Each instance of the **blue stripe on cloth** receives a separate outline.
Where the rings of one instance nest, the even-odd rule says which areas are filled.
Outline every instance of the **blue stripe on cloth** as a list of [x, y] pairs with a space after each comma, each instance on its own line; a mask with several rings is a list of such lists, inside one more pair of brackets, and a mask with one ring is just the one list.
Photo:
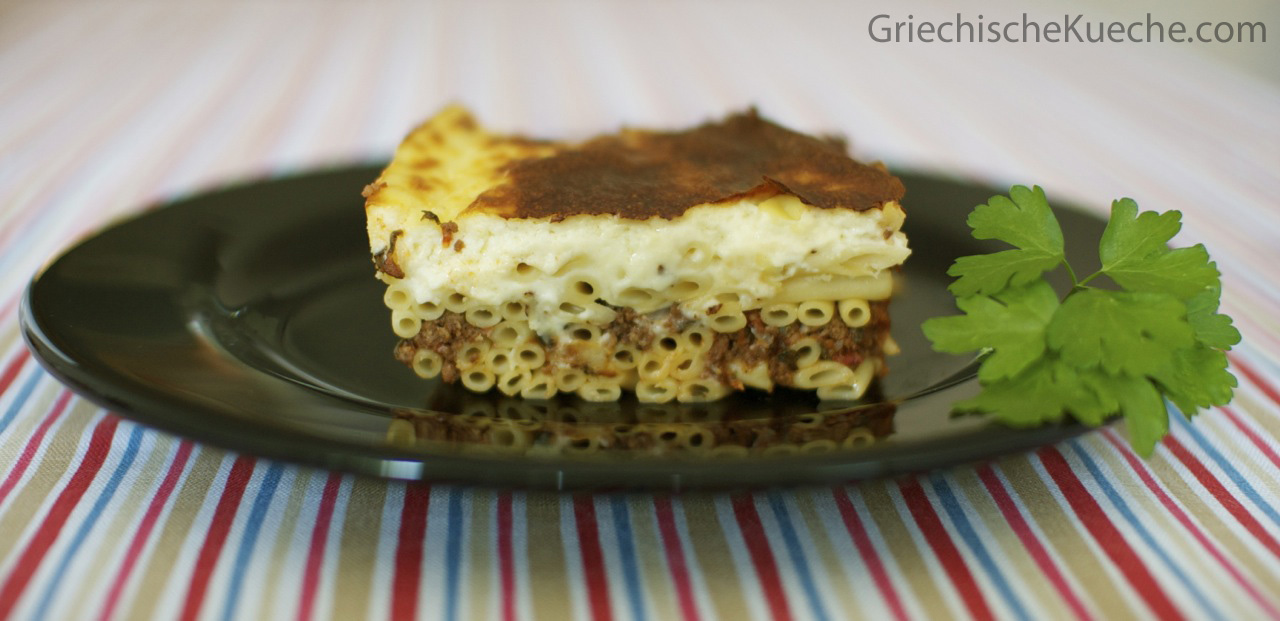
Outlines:
[[794, 566], [809, 605], [815, 618], [826, 621], [829, 617], [823, 606], [810, 570], [810, 564], [804, 555], [802, 545], [791, 521], [789, 512], [780, 495], [776, 492], [770, 492], [767, 498], [782, 535], [784, 543], [791, 561]]
[[54, 571], [40, 600], [35, 613], [32, 618], [37, 620], [46, 618], [49, 608], [70, 563], [107, 506], [113, 497], [125, 475], [131, 467], [139, 450], [143, 434], [143, 427], [134, 424], [125, 449], [120, 461], [100, 493], [89, 512], [81, 523]]
[[447, 510], [446, 563], [445, 608], [445, 618], [451, 620], [458, 619], [459, 601], [458, 595], [462, 554], [463, 524], [462, 515], [463, 511], [462, 494], [458, 486], [449, 486], [449, 492]]
[[1268, 503], [1264, 499], [1240, 472], [1210, 443], [1208, 439], [1175, 408], [1170, 404], [1166, 403], [1166, 408], [1171, 418], [1176, 420], [1183, 429], [1187, 431], [1204, 452], [1249, 499], [1276, 525], [1280, 526], [1280, 514]]
[[45, 372], [39, 369], [28, 378], [4, 415], [0, 420], [0, 434], [12, 423], [18, 412], [29, 398], [40, 378], [45, 376]]
[[930, 482], [944, 510], [961, 538], [977, 559], [983, 569], [1012, 610], [1016, 618], [1025, 620], [1031, 618], [1020, 600], [977, 534], [950, 486], [942, 475], [936, 473], [930, 476]]
[[619, 557], [633, 619], [640, 620], [647, 618], [640, 576], [638, 572], [638, 562], [635, 551], [629, 510], [626, 503], [625, 497], [616, 494], [611, 496], [611, 506], [613, 518], [613, 524], [617, 540]]
[[240, 543], [234, 563], [223, 611], [223, 621], [230, 621], [235, 618], [235, 611], [247, 568], [272, 499], [282, 476], [285, 467], [280, 463], [272, 462], [266, 472], [252, 506], [251, 512], [245, 524], [245, 530]]
[[1224, 619], [1223, 615], [1215, 608], [1196, 585], [1168, 554], [1133, 512], [1122, 496], [1103, 474], [1097, 464], [1078, 440], [1070, 440], [1069, 444], [1102, 491], [1148, 547], [1153, 551], [1183, 585], [1201, 607], [1214, 619]]

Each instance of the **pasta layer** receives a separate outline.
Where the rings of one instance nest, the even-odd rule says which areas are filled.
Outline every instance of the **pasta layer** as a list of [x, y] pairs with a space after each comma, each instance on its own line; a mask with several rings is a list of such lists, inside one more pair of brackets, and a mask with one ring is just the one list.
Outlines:
[[886, 302], [878, 301], [856, 305], [866, 315], [853, 322], [844, 322], [829, 303], [824, 306], [825, 323], [806, 323], [797, 318], [785, 325], [771, 325], [761, 310], [733, 311], [743, 326], [727, 331], [716, 330], [716, 314], [698, 320], [673, 307], [644, 315], [627, 308], [610, 309], [614, 319], [604, 324], [576, 322], [548, 338], [536, 335], [518, 315], [493, 323], [486, 318], [482, 325], [470, 320], [470, 313], [443, 312], [436, 319], [418, 320], [418, 332], [402, 340], [395, 355], [422, 377], [458, 381], [476, 391], [496, 389], [507, 395], [546, 399], [563, 392], [576, 394], [589, 401], [615, 401], [623, 390], [633, 391], [642, 403], [713, 401], [732, 391], [750, 388], [769, 390], [779, 386], [820, 391], [819, 395], [834, 399], [860, 399], [875, 378], [884, 373], [883, 354], [888, 341], [889, 320]]

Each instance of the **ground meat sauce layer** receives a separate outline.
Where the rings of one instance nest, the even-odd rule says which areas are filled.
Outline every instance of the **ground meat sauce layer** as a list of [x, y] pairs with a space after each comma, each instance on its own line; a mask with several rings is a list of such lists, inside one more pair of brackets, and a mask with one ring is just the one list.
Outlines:
[[[744, 388], [729, 371], [730, 362], [738, 361], [747, 369], [762, 361], [767, 364], [770, 378], [776, 383], [789, 384], [795, 371], [795, 354], [789, 347], [801, 338], [814, 337], [821, 347], [823, 357], [854, 368], [868, 357], [880, 357], [890, 326], [887, 301], [870, 303], [871, 319], [864, 327], [850, 328], [837, 318], [821, 326], [807, 326], [797, 322], [781, 327], [768, 326], [761, 319], [758, 311], [747, 311], [748, 326], [734, 333], [716, 333], [712, 345], [706, 354], [706, 375], [717, 379], [739, 391]], [[409, 366], [417, 349], [427, 349], [439, 354], [444, 362], [440, 378], [452, 384], [458, 377], [458, 370], [454, 362], [460, 349], [468, 343], [486, 338], [491, 328], [478, 328], [466, 322], [462, 314], [446, 311], [438, 320], [423, 322], [420, 331], [414, 338], [401, 341], [395, 351], [396, 359]], [[630, 344], [643, 351], [651, 347], [656, 335], [682, 331], [692, 320], [675, 307], [665, 310], [643, 315], [626, 308], [618, 308], [616, 319], [603, 327], [603, 333], [612, 335], [618, 344]], [[577, 367], [589, 372], [585, 364], [575, 359], [575, 349], [571, 343], [545, 343], [548, 363]]]
[[509, 218], [547, 218], [556, 221], [575, 215], [615, 215], [626, 219], [679, 218], [689, 207], [790, 194], [815, 207], [865, 211], [902, 198], [905, 191], [902, 182], [879, 167], [862, 164], [848, 157], [844, 140], [807, 136], [761, 118], [754, 109], [681, 132], [627, 130], [562, 149], [547, 157], [518, 159], [504, 166], [505, 181], [480, 194], [467, 209], [496, 214]]

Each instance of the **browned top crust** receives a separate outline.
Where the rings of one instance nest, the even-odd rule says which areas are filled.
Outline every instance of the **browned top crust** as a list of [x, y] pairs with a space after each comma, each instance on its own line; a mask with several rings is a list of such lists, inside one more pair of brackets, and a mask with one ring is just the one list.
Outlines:
[[467, 210], [487, 212], [510, 218], [548, 218], [556, 221], [574, 215], [614, 215], [628, 219], [675, 218], [697, 205], [733, 202], [750, 197], [760, 199], [788, 193], [818, 208], [840, 208], [861, 211], [877, 208], [887, 202], [900, 200], [905, 191], [900, 181], [879, 167], [862, 164], [848, 157], [842, 140], [817, 138], [792, 131], [763, 118], [753, 109], [681, 132], [623, 131], [559, 150], [548, 156], [513, 160], [504, 167], [504, 181], [480, 194]]

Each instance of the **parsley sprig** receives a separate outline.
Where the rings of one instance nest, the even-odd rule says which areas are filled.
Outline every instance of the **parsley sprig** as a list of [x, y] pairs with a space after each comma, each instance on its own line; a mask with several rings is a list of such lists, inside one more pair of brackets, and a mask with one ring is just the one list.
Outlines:
[[[1100, 270], [1080, 278], [1065, 257], [1062, 230], [1040, 187], [1014, 186], [1008, 197], [996, 196], [976, 207], [967, 219], [975, 238], [1005, 241], [1014, 248], [990, 254], [960, 257], [947, 272], [958, 279], [949, 287], [962, 314], [926, 320], [922, 329], [937, 351], [960, 354], [979, 350], [984, 354], [978, 373], [981, 393], [952, 406], [958, 412], [986, 412], [1008, 425], [1030, 426], [1057, 421], [1068, 415], [1090, 426], [1097, 426], [1117, 415], [1124, 417], [1132, 447], [1143, 456], [1150, 455], [1169, 425], [1164, 398], [1189, 418], [1201, 408], [1229, 403], [1237, 380], [1227, 369], [1226, 351], [1241, 340], [1229, 317], [1218, 312], [1221, 290], [1220, 274], [1203, 245], [1172, 249], [1167, 244], [1181, 228], [1181, 212], [1139, 212], [1136, 202], [1127, 198], [1115, 201], [1099, 245]], [[1061, 266], [1073, 282], [1070, 291], [1061, 299], [1043, 276]]]

